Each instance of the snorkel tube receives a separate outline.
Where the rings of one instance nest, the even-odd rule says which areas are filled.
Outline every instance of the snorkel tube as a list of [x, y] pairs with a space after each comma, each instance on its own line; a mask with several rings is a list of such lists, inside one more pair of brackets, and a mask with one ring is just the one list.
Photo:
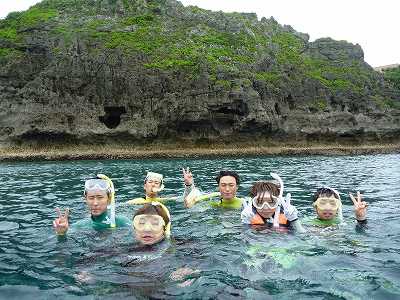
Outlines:
[[111, 225], [110, 223], [111, 228], [115, 228], [116, 227], [115, 214], [115, 205], [116, 207], [115, 200], [115, 191], [113, 183], [109, 177], [103, 174], [97, 174], [97, 178], [103, 179], [103, 180], [107, 181], [110, 187], [110, 204], [108, 205], [108, 209], [110, 209], [110, 217]]
[[168, 217], [169, 221], [165, 226], [165, 234], [166, 238], [169, 238], [171, 233], [171, 217], [168, 208], [166, 206], [159, 202], [152, 202], [153, 205], [160, 205], [161, 207]]
[[152, 172], [148, 172], [145, 178], [145, 184], [147, 180], [159, 180], [160, 182], [160, 187], [158, 188], [155, 187], [151, 189], [154, 193], [158, 193], [162, 191], [165, 187], [164, 184], [163, 175], [159, 173]]
[[278, 202], [276, 210], [274, 214], [273, 226], [274, 228], [278, 228], [279, 226], [280, 206], [283, 198], [283, 193], [284, 185], [282, 180], [280, 176], [276, 173], [270, 173], [271, 177], [272, 177], [279, 182], [279, 190], [280, 190], [277, 202]]

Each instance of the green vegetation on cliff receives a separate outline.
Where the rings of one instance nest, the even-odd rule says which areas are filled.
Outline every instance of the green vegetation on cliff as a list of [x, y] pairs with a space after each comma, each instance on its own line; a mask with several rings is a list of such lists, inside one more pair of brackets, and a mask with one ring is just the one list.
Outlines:
[[[118, 128], [126, 134], [138, 138], [195, 134], [202, 138], [251, 133], [298, 136], [300, 126], [307, 127], [300, 133], [313, 137], [315, 131], [331, 133], [333, 126], [327, 118], [313, 117], [325, 114], [342, 114], [338, 122], [334, 122], [339, 134], [356, 136], [369, 125], [358, 124], [354, 115], [381, 112], [387, 112], [400, 107], [399, 70], [388, 71], [383, 76], [364, 62], [361, 46], [325, 38], [310, 42], [307, 34], [297, 32], [289, 26], [282, 26], [272, 18], [259, 20], [255, 14], [214, 12], [191, 6], [186, 7], [174, 0], [44, 0], [24, 12], [12, 13], [0, 23], [0, 90], [4, 91], [1, 98], [4, 111], [13, 110], [16, 116], [22, 108], [6, 101], [18, 103], [34, 103], [35, 109], [30, 116], [32, 120], [22, 122], [23, 130], [0, 121], [0, 138], [10, 135], [20, 138], [36, 138], [42, 135], [63, 138], [80, 134], [89, 136], [101, 126], [101, 131]], [[87, 110], [73, 106], [83, 103], [98, 115], [87, 119]], [[49, 112], [53, 114], [57, 126], [46, 124]], [[395, 121], [387, 119], [383, 125]], [[79, 126], [89, 126], [84, 130]]]
[[385, 70], [384, 71], [384, 76], [387, 81], [392, 84], [393, 84], [394, 87], [400, 90], [400, 67], [396, 67], [398, 68], [393, 68]]

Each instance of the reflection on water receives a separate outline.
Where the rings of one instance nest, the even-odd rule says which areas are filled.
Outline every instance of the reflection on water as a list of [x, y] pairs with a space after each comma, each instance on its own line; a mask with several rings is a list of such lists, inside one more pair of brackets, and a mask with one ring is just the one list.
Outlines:
[[[366, 156], [328, 157], [324, 156], [189, 160], [148, 160], [6, 163], [0, 164], [0, 211], [0, 298], [19, 299], [67, 298], [96, 298], [119, 299], [123, 297], [134, 298], [235, 298], [266, 299], [270, 298], [339, 299], [400, 299], [400, 206], [400, 155], [374, 155]], [[269, 172], [276, 171], [284, 179], [286, 191], [292, 193], [292, 201], [304, 217], [312, 216], [311, 196], [318, 187], [327, 185], [338, 189], [342, 194], [346, 223], [338, 228], [310, 231], [304, 234], [281, 234], [267, 230], [259, 230], [241, 225], [238, 211], [213, 209], [206, 203], [202, 203], [187, 211], [180, 202], [169, 204], [173, 225], [172, 230], [173, 240], [157, 246], [151, 250], [137, 248], [130, 229], [102, 232], [84, 231], [71, 234], [64, 240], [58, 240], [52, 232], [51, 223], [55, 216], [54, 207], [71, 207], [71, 223], [86, 217], [86, 208], [82, 198], [83, 180], [98, 173], [104, 173], [112, 177], [117, 188], [118, 213], [131, 217], [135, 208], [120, 204], [143, 194], [143, 180], [145, 172], [150, 170], [163, 173], [166, 178], [166, 195], [180, 195], [183, 190], [180, 168], [184, 166], [190, 166], [195, 176], [196, 185], [204, 191], [215, 190], [215, 175], [221, 169], [235, 169], [241, 176], [240, 196], [246, 196], [252, 181], [269, 178]], [[346, 193], [360, 190], [370, 205], [368, 214], [369, 226], [367, 230], [358, 230], [354, 222], [351, 202]], [[184, 287], [169, 278], [172, 272], [182, 266], [201, 271], [188, 276], [194, 282]]]

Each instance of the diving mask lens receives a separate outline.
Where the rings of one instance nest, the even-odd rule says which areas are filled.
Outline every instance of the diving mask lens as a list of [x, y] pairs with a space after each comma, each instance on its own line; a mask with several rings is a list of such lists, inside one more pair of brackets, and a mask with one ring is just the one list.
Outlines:
[[107, 191], [110, 187], [107, 181], [100, 179], [90, 179], [85, 182], [85, 189], [86, 191], [93, 190], [98, 190]]
[[339, 200], [335, 198], [334, 198], [320, 197], [322, 198], [318, 198], [315, 203], [318, 209], [323, 210], [337, 210], [339, 207]]
[[134, 218], [133, 223], [134, 228], [142, 231], [146, 229], [154, 231], [158, 231], [162, 229], [165, 225], [165, 221], [164, 220], [161, 216], [157, 215], [139, 215]]
[[258, 209], [265, 209], [263, 208], [275, 209], [278, 205], [278, 197], [272, 196], [272, 194], [270, 198], [262, 198], [258, 195], [252, 199], [253, 206]]

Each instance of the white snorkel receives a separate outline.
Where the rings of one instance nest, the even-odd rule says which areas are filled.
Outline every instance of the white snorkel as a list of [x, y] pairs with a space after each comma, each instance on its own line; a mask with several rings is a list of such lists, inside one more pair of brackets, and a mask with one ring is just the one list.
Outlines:
[[103, 180], [107, 181], [110, 187], [110, 204], [106, 208], [110, 210], [110, 224], [111, 228], [115, 228], [116, 227], [115, 214], [115, 205], [116, 207], [115, 200], [115, 191], [113, 183], [109, 177], [103, 174], [97, 174], [97, 178], [103, 179]]
[[152, 180], [159, 181], [160, 183], [160, 187], [158, 188], [154, 187], [152, 188], [152, 192], [157, 193], [161, 192], [164, 189], [165, 185], [164, 187], [163, 175], [159, 173], [152, 172], [148, 172], [145, 178], [145, 182], [148, 180]]
[[277, 206], [276, 210], [274, 214], [273, 226], [274, 228], [278, 228], [279, 226], [280, 206], [283, 198], [283, 193], [284, 185], [282, 180], [280, 176], [276, 173], [270, 173], [271, 177], [272, 177], [279, 182], [279, 191], [280, 189], [279, 195], [277, 201]]

